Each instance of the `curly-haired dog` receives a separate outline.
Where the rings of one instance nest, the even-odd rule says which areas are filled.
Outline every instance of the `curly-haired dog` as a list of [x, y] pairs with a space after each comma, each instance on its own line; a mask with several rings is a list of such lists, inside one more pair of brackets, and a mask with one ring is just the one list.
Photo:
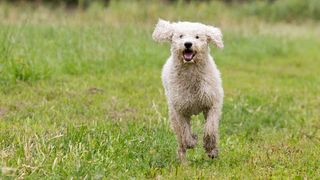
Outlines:
[[200, 23], [182, 22], [172, 23], [159, 19], [159, 20], [152, 35], [154, 40], [158, 42], [171, 42], [171, 54], [164, 66], [162, 72], [162, 78], [163, 84], [167, 98], [169, 109], [169, 114], [172, 127], [175, 132], [178, 142], [178, 155], [181, 161], [185, 160], [186, 149], [194, 148], [197, 143], [197, 135], [192, 134], [190, 121], [192, 116], [203, 112], [206, 121], [204, 129], [203, 145], [209, 157], [213, 158], [218, 156], [218, 131], [219, 121], [223, 104], [223, 98], [224, 94], [220, 74], [213, 59], [210, 54], [210, 50], [208, 45], [211, 41], [219, 48], [223, 48], [222, 34], [219, 28], [208, 26]]

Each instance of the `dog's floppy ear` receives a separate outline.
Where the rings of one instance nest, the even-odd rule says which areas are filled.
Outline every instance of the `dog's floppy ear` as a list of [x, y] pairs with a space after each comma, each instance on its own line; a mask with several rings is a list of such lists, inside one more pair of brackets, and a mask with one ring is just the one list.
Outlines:
[[223, 36], [220, 29], [212, 26], [207, 26], [206, 34], [208, 38], [209, 43], [210, 42], [213, 42], [216, 46], [218, 48], [222, 49], [224, 47], [223, 40], [222, 41]]
[[166, 20], [159, 19], [157, 24], [152, 35], [152, 37], [155, 41], [160, 42], [171, 42], [171, 39], [173, 35], [173, 29], [172, 24], [168, 21], [164, 21]]

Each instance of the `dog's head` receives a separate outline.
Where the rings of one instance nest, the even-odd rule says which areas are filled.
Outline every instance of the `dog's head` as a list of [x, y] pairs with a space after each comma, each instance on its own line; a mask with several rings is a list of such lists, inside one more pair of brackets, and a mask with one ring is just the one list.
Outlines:
[[204, 58], [208, 53], [209, 48], [208, 45], [211, 41], [219, 48], [223, 48], [222, 34], [219, 28], [202, 24], [201, 23], [183, 22], [171, 23], [160, 18], [152, 35], [153, 39], [158, 42], [171, 42], [171, 52], [185, 63], [193, 63]]

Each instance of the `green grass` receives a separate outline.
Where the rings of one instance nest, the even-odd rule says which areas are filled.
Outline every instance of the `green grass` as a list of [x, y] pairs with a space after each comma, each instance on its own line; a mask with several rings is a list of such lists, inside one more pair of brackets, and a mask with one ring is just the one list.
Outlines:
[[[141, 4], [114, 3], [105, 11], [96, 6], [86, 11], [65, 12], [63, 9], [49, 10], [41, 6], [35, 10], [30, 7], [15, 7], [4, 4], [0, 4], [0, 130], [0, 177], [43, 178], [120, 178], [125, 179], [129, 177], [144, 178], [183, 179], [210, 178], [255, 178], [295, 177], [299, 179], [306, 177], [312, 178], [320, 176], [320, 123], [320, 79], [319, 74], [320, 60], [320, 42], [316, 35], [319, 33], [319, 23], [309, 22], [302, 25], [280, 23], [272, 24], [250, 17], [236, 17], [238, 10], [216, 3], [207, 5], [200, 4], [164, 6], [151, 3], [142, 8]], [[207, 157], [199, 142], [198, 146], [187, 153], [188, 165], [180, 165], [176, 157], [176, 140], [169, 126], [166, 102], [160, 79], [161, 68], [169, 54], [169, 45], [156, 44], [151, 38], [151, 34], [158, 17], [174, 20], [185, 19], [220, 25], [224, 34], [225, 50], [211, 49], [217, 64], [222, 73], [225, 95], [225, 100], [220, 128], [220, 158], [212, 160]], [[193, 117], [193, 128], [200, 136], [204, 121], [202, 115]], [[123, 7], [130, 7], [126, 15], [120, 12]], [[209, 14], [210, 11], [217, 12], [216, 16]], [[24, 8], [26, 15], [19, 13]], [[196, 12], [195, 16], [189, 15]]]

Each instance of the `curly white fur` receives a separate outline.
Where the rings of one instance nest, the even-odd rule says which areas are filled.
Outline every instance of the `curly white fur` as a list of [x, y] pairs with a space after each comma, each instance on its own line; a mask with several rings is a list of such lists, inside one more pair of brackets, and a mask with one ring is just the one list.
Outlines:
[[[210, 54], [209, 42], [213, 42], [218, 48], [223, 48], [222, 34], [219, 28], [208, 26], [200, 23], [184, 22], [171, 23], [167, 21], [159, 19], [152, 36], [155, 41], [160, 42], [171, 42], [171, 55], [168, 59], [163, 68], [162, 75], [163, 84], [167, 98], [169, 109], [169, 114], [173, 130], [175, 131], [179, 145], [178, 150], [178, 154], [181, 161], [184, 161], [186, 150], [195, 146], [197, 142], [197, 135], [192, 134], [190, 121], [192, 116], [203, 112], [206, 120], [203, 139], [205, 149], [209, 157], [213, 158], [218, 156], [218, 151], [217, 145], [218, 141], [218, 129], [220, 116], [223, 103], [223, 96], [224, 96], [220, 74]], [[190, 43], [193, 45], [188, 49], [185, 43]]]

